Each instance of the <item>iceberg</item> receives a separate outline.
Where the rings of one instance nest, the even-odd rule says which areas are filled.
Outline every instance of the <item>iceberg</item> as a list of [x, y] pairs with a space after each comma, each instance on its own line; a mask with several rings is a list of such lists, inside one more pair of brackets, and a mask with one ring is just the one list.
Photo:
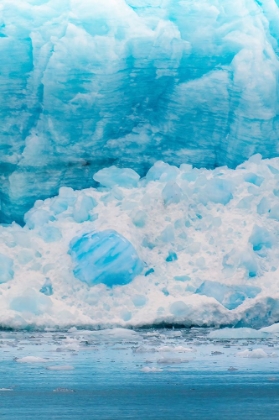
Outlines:
[[[37, 200], [57, 195], [60, 187], [79, 189], [94, 187], [99, 180], [107, 186], [113, 182], [112, 172], [107, 176], [105, 167], [129, 168], [130, 174], [121, 180], [134, 187], [138, 179], [132, 175], [134, 170], [143, 177], [156, 161], [178, 166], [183, 163], [209, 168], [225, 165], [233, 168], [255, 153], [261, 153], [265, 159], [278, 156], [279, 115], [278, 106], [278, 87], [279, 65], [278, 61], [279, 19], [278, 0], [253, 1], [215, 0], [184, 1], [170, 0], [59, 0], [0, 0], [0, 113], [1, 119], [0, 142], [0, 220], [5, 223], [15, 221], [22, 224], [24, 215]], [[216, 180], [208, 186], [204, 201], [228, 202], [233, 194], [229, 186]], [[170, 197], [171, 183], [164, 192], [166, 203], [179, 200], [180, 192], [176, 189]], [[258, 187], [262, 179], [253, 171], [246, 174], [246, 182]], [[164, 169], [160, 163], [149, 175], [156, 179]], [[77, 210], [77, 221], [83, 222], [88, 215]], [[64, 202], [52, 203], [58, 212], [63, 209]], [[273, 208], [270, 216], [278, 220], [278, 209]], [[54, 232], [45, 234], [52, 240]], [[175, 170], [168, 180], [172, 183]], [[96, 181], [91, 180], [95, 173]]]

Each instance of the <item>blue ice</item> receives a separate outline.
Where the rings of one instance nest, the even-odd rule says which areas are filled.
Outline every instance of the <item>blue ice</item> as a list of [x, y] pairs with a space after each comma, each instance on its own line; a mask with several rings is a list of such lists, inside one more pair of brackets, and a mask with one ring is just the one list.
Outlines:
[[136, 252], [132, 244], [125, 238], [114, 230], [107, 230], [99, 232], [92, 232], [85, 234], [78, 238], [74, 238], [70, 245], [70, 252], [74, 265], [73, 270], [75, 277], [91, 286], [102, 283], [109, 287], [128, 284], [142, 271], [143, 265]]
[[259, 287], [247, 285], [240, 286], [236, 285], [227, 285], [214, 281], [206, 281], [201, 284], [201, 286], [196, 290], [196, 294], [203, 295], [214, 298], [229, 310], [235, 309], [240, 305], [248, 298], [254, 298], [262, 291]]

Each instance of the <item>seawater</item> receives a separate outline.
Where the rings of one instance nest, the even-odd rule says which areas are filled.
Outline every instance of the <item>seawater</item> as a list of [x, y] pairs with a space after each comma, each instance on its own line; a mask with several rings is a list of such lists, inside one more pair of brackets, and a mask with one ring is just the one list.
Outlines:
[[188, 329], [150, 329], [133, 331], [120, 329], [98, 331], [74, 330], [66, 332], [31, 332], [1, 331], [0, 336], [0, 417], [11, 420], [48, 419], [167, 419], [277, 419], [279, 415], [279, 377], [278, 370], [279, 338], [275, 335], [264, 338], [252, 338], [251, 331], [239, 330], [216, 330], [196, 328]]

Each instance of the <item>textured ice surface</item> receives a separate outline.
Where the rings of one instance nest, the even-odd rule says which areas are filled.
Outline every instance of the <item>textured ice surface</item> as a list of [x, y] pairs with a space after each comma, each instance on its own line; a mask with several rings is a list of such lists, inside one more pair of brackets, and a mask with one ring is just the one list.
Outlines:
[[117, 285], [124, 285], [130, 283], [137, 275], [141, 273], [143, 266], [136, 252], [131, 243], [121, 235], [111, 229], [99, 232], [92, 232], [82, 235], [81, 238], [74, 238], [70, 245], [70, 250], [69, 252], [73, 259], [75, 265], [74, 272], [75, 277], [91, 286], [102, 283], [110, 287]]
[[[188, 326], [225, 326], [261, 328], [279, 321], [279, 289], [278, 285], [279, 259], [279, 223], [275, 216], [278, 206], [279, 158], [264, 160], [257, 154], [234, 170], [224, 167], [211, 170], [193, 168], [185, 163], [179, 167], [158, 163], [151, 168], [146, 177], [138, 180], [137, 188], [123, 187], [121, 176], [111, 188], [102, 186], [76, 191], [70, 188], [61, 188], [58, 196], [37, 202], [25, 216], [26, 224], [23, 228], [15, 223], [9, 226], [0, 226], [1, 275], [5, 274], [5, 281], [0, 286], [0, 326], [21, 328], [63, 328], [75, 326], [88, 326], [95, 328], [110, 326], [124, 327], [160, 324], [176, 324]], [[166, 186], [174, 182], [180, 192], [180, 200], [166, 201]], [[80, 209], [86, 209], [87, 216], [82, 223], [76, 212], [80, 202], [86, 203]], [[227, 186], [218, 191], [218, 200], [209, 192], [212, 184]], [[77, 349], [77, 343], [73, 341], [65, 343], [69, 349]], [[266, 336], [264, 329], [259, 335]]]
[[[0, 134], [1, 220], [20, 220], [37, 198], [44, 198], [57, 194], [60, 186], [69, 186], [80, 189], [92, 186], [92, 175], [100, 169], [112, 165], [132, 168], [142, 175], [158, 159], [177, 165], [183, 162], [213, 168], [218, 165], [234, 166], [258, 151], [265, 157], [278, 156], [278, 60], [279, 20], [278, 0], [253, 1], [217, 0], [180, 1], [176, 0], [0, 0], [0, 106], [1, 128]], [[203, 201], [228, 203], [232, 193], [228, 185], [216, 179], [205, 191]], [[164, 193], [166, 204], [180, 199], [180, 193], [176, 186], [169, 184]], [[42, 231], [43, 238], [52, 241], [60, 233], [52, 231]], [[262, 181], [257, 174], [247, 174], [247, 179], [256, 186]], [[124, 181], [133, 184], [137, 180], [128, 176]], [[98, 177], [105, 183], [106, 174], [101, 172]], [[274, 208], [273, 217], [279, 218], [279, 211]], [[77, 217], [83, 222], [86, 214]], [[62, 209], [55, 203], [56, 210]]]

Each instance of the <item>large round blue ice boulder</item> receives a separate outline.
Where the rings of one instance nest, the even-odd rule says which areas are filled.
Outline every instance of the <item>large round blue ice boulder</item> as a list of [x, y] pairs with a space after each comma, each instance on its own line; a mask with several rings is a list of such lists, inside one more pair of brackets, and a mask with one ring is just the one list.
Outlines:
[[79, 238], [74, 238], [70, 244], [70, 254], [75, 266], [73, 270], [75, 277], [91, 286], [102, 283], [110, 287], [117, 285], [124, 285], [130, 283], [142, 270], [143, 266], [132, 244], [125, 238], [114, 230], [106, 230], [99, 232], [92, 232], [85, 234]]

